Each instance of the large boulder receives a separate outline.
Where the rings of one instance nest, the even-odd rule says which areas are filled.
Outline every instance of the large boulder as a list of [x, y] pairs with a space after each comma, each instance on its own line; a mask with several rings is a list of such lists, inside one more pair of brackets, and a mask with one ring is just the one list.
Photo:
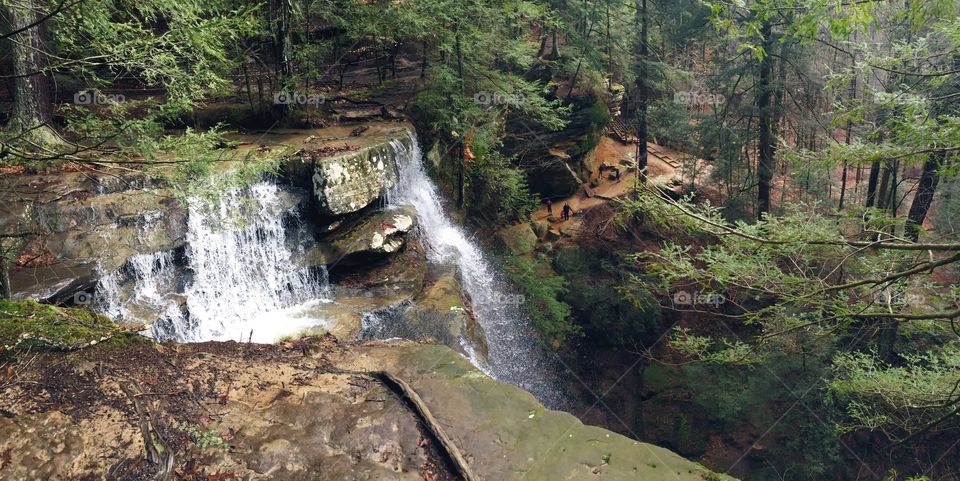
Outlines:
[[397, 182], [396, 147], [387, 140], [383, 142], [359, 148], [355, 151], [345, 152], [335, 156], [316, 159], [312, 180], [314, 193], [318, 201], [318, 207], [321, 215], [330, 216], [338, 216], [359, 211], [385, 195]]
[[307, 264], [312, 265], [326, 265], [329, 270], [339, 265], [349, 266], [368, 262], [398, 251], [403, 247], [406, 234], [416, 226], [416, 210], [411, 206], [403, 206], [370, 213], [340, 225], [326, 238], [307, 253]]
[[280, 166], [281, 179], [284, 183], [311, 190], [316, 200], [316, 212], [321, 217], [337, 217], [361, 211], [385, 195], [397, 183], [397, 158], [410, 148], [412, 140], [409, 133], [412, 128], [409, 124], [394, 122], [369, 122], [357, 127], [349, 125], [339, 125], [316, 130], [276, 131], [272, 139], [290, 149], [292, 153], [286, 156]]
[[498, 246], [513, 255], [522, 255], [532, 253], [537, 241], [537, 236], [530, 224], [526, 223], [522, 223], [499, 230], [496, 235], [496, 239]]

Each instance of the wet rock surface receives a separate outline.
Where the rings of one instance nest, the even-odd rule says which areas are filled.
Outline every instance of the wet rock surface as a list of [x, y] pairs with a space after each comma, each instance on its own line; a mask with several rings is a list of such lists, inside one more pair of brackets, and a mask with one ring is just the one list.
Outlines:
[[[76, 304], [74, 297], [78, 292], [88, 297], [100, 278], [121, 269], [132, 256], [181, 249], [187, 242], [188, 210], [160, 172], [140, 172], [131, 167], [65, 168], [0, 176], [0, 235], [42, 230], [43, 236], [32, 236], [11, 275], [14, 297], [41, 299], [56, 303]], [[242, 158], [246, 155], [282, 154], [285, 160], [278, 183], [285, 184], [284, 201], [305, 215], [336, 216], [344, 225], [356, 219], [343, 219], [344, 214], [355, 214], [384, 196], [396, 180], [396, 164], [390, 149], [390, 141], [408, 141], [409, 124], [400, 122], [370, 122], [360, 135], [351, 135], [356, 126], [339, 126], [309, 130], [283, 130], [227, 136], [236, 147], [224, 155]], [[386, 253], [398, 247], [396, 239], [387, 239], [375, 249]], [[225, 171], [233, 168], [229, 161], [217, 166]]]
[[185, 243], [186, 227], [186, 211], [177, 199], [160, 183], [140, 174], [125, 172], [66, 172], [7, 175], [0, 177], [0, 214], [0, 233], [34, 232], [20, 257], [23, 264], [10, 272], [14, 298], [30, 297], [58, 302], [69, 302], [75, 292], [91, 288], [100, 272], [119, 269], [129, 257], [137, 253], [176, 249]]
[[340, 224], [316, 246], [306, 254], [308, 265], [326, 265], [331, 270], [341, 264], [347, 266], [365, 264], [389, 254], [397, 252], [404, 246], [406, 236], [416, 225], [416, 211], [413, 207], [406, 206], [377, 211], [373, 211]]

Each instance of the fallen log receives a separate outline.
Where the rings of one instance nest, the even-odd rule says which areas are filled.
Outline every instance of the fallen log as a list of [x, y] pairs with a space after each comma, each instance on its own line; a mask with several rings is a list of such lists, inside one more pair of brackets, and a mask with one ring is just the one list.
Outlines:
[[413, 408], [414, 412], [438, 443], [454, 469], [456, 469], [464, 481], [480, 481], [480, 478], [473, 474], [467, 461], [454, 442], [445, 432], [440, 423], [436, 420], [423, 400], [406, 382], [387, 372], [381, 372], [371, 373], [383, 382], [385, 386], [392, 390]]

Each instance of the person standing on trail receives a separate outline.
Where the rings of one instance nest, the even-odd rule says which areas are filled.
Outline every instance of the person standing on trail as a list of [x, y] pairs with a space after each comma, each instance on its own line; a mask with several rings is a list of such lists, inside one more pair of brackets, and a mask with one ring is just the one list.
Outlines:
[[562, 218], [564, 221], [569, 220], [571, 211], [572, 210], [567, 202], [564, 202], [562, 210]]
[[548, 216], [552, 216], [553, 215], [552, 206], [552, 202], [548, 197], [545, 201], [546, 206], [547, 210]]

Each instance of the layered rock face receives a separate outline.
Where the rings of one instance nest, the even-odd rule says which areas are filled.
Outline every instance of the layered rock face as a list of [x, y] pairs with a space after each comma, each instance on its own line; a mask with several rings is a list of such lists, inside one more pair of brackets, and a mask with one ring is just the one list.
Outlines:
[[385, 196], [397, 181], [397, 170], [394, 143], [410, 144], [411, 140], [408, 135], [409, 124], [390, 122], [368, 124], [363, 133], [355, 136], [344, 135], [335, 128], [329, 129], [322, 132], [341, 134], [337, 136], [323, 135], [312, 135], [303, 139], [297, 139], [300, 149], [284, 163], [283, 170], [288, 181], [301, 187], [308, 188], [313, 192], [317, 214], [323, 218], [336, 218], [359, 212]]
[[[23, 264], [10, 269], [14, 298], [32, 298], [59, 304], [86, 304], [92, 300], [101, 280], [123, 270], [125, 279], [138, 277], [131, 259], [144, 255], [173, 259], [175, 269], [185, 269], [191, 211], [163, 180], [122, 168], [99, 171], [5, 175], [0, 181], [0, 202], [5, 206], [0, 217], [0, 234], [43, 229], [44, 234], [31, 241], [20, 257]], [[410, 209], [390, 213], [373, 211], [374, 205], [396, 183], [397, 169], [391, 142], [410, 142], [407, 123], [382, 122], [371, 124], [360, 136], [351, 136], [351, 127], [336, 127], [311, 131], [277, 131], [262, 140], [267, 149], [295, 151], [283, 165], [283, 174], [279, 179], [284, 225], [298, 223], [296, 211], [305, 222], [322, 217], [332, 226], [313, 239], [296, 238], [296, 242], [313, 246], [306, 262], [313, 266], [328, 265], [347, 257], [361, 262], [368, 257], [388, 255], [402, 249], [405, 234], [415, 225], [416, 214]], [[250, 140], [237, 136], [238, 143]]]
[[401, 249], [404, 244], [406, 234], [416, 226], [416, 210], [408, 205], [401, 207], [379, 211], [347, 221], [341, 224], [308, 254], [308, 262], [315, 265], [325, 265], [330, 266], [342, 262], [355, 264], [371, 258], [391, 254]]
[[91, 289], [100, 274], [118, 269], [132, 256], [138, 253], [174, 250], [184, 245], [186, 232], [186, 211], [163, 185], [140, 174], [120, 171], [116, 172], [73, 172], [12, 175], [0, 177], [0, 201], [4, 206], [0, 220], [0, 233], [9, 235], [21, 232], [43, 232], [32, 237], [19, 259], [26, 264], [11, 270], [12, 293], [15, 298], [34, 298], [58, 303], [71, 301], [76, 292]]

